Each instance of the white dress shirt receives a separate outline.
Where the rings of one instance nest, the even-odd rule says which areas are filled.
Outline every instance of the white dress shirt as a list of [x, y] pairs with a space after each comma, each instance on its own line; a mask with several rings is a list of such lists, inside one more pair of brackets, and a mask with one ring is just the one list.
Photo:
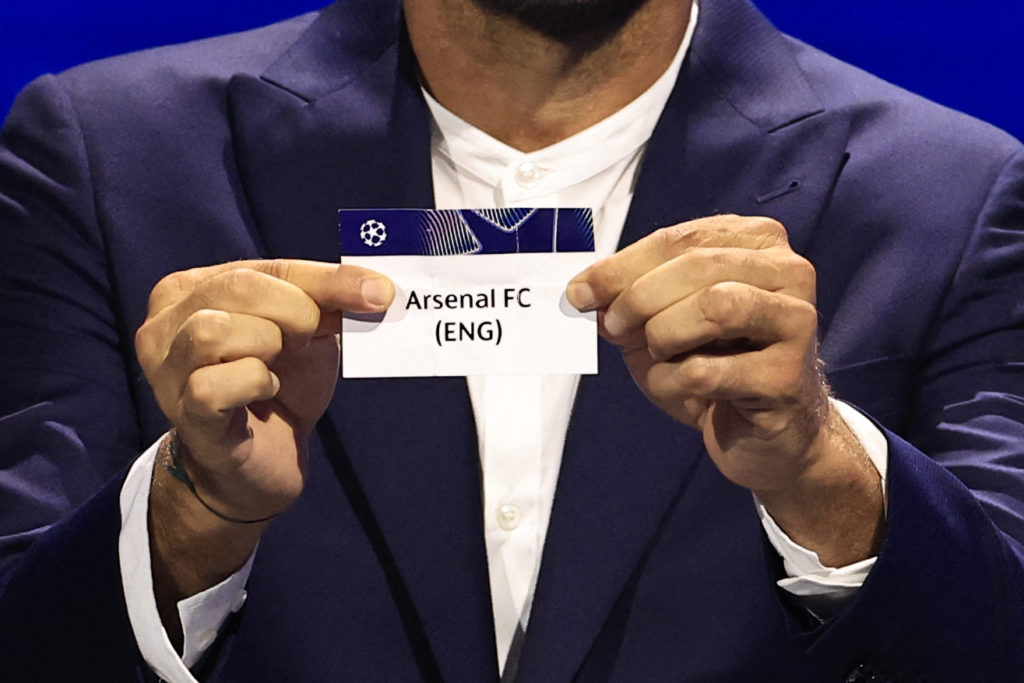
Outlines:
[[[431, 149], [435, 201], [438, 208], [587, 207], [594, 209], [596, 257], [612, 255], [621, 234], [645, 148], [676, 81], [696, 25], [698, 10], [694, 3], [690, 24], [670, 68], [646, 91], [621, 110], [584, 131], [544, 149], [524, 155], [458, 118], [424, 92], [434, 122]], [[578, 375], [492, 375], [466, 378], [476, 421], [483, 480], [484, 524], [499, 664], [506, 660], [517, 626], [527, 627]], [[150, 476], [157, 446], [152, 447], [136, 462], [122, 490], [121, 566], [129, 614], [143, 656], [159, 676], [174, 683], [195, 682], [188, 669], [211, 643], [227, 616], [245, 602], [244, 586], [253, 561], [219, 585], [178, 603], [186, 642], [183, 658], [176, 655], [161, 625], [153, 596], [146, 522]], [[824, 567], [816, 554], [792, 542], [758, 503], [757, 509], [769, 539], [782, 557], [789, 577], [778, 584], [797, 595], [843, 594], [859, 588], [875, 559], [836, 569]], [[866, 418], [847, 405], [834, 403], [864, 445], [884, 481], [887, 450], [883, 435]]]
[[[698, 8], [694, 5], [688, 29], [670, 66], [649, 89], [617, 112], [579, 133], [546, 148], [526, 154], [503, 143], [454, 115], [423, 91], [434, 122], [431, 151], [435, 201], [437, 208], [495, 208], [518, 207], [591, 208], [594, 213], [596, 258], [613, 254], [622, 232], [644, 150], [671, 93], [695, 29]], [[483, 481], [484, 525], [499, 665], [505, 663], [517, 626], [527, 627], [572, 405], [580, 376], [576, 375], [490, 375], [466, 377], [475, 416]]]

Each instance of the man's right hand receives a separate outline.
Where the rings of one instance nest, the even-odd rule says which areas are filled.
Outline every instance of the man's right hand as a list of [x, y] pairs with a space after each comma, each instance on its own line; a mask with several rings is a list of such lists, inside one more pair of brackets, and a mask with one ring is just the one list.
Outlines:
[[[269, 517], [291, 506], [303, 489], [306, 465], [306, 440], [331, 398], [337, 379], [341, 311], [365, 313], [384, 311], [394, 296], [394, 287], [386, 277], [362, 268], [307, 261], [269, 260], [236, 262], [174, 273], [160, 281], [150, 295], [148, 317], [135, 336], [139, 360], [160, 406], [174, 427], [179, 443], [179, 458], [204, 502], [226, 516], [246, 520]], [[159, 600], [168, 611], [173, 602], [217, 583], [244, 563], [265, 525], [234, 524], [219, 518], [201, 506], [184, 485], [170, 478], [158, 461], [149, 503], [154, 575]]]

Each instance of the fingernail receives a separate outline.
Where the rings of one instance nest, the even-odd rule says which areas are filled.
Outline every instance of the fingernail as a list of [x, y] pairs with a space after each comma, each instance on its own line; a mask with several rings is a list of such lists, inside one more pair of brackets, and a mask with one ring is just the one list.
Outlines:
[[389, 303], [391, 296], [391, 289], [388, 283], [384, 280], [380, 278], [370, 278], [362, 281], [360, 287], [362, 296], [367, 303], [375, 307], [382, 307]]
[[570, 303], [576, 308], [581, 311], [590, 311], [597, 308], [596, 298], [592, 289], [588, 283], [581, 282], [570, 284], [567, 288], [567, 297]]
[[280, 389], [280, 385], [281, 385], [279, 377], [273, 372], [269, 372], [273, 390], [273, 394], [276, 396]]
[[624, 331], [624, 326], [619, 314], [618, 316], [614, 310], [609, 310], [605, 315], [603, 321], [605, 329], [612, 337], [617, 336]]

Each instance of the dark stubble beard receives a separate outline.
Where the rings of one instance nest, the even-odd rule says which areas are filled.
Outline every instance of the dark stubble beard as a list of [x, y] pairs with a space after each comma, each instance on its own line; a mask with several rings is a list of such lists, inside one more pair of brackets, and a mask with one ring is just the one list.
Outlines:
[[514, 18], [526, 26], [568, 46], [585, 49], [595, 47], [614, 35], [640, 7], [650, 0], [471, 0], [480, 8], [490, 14]]

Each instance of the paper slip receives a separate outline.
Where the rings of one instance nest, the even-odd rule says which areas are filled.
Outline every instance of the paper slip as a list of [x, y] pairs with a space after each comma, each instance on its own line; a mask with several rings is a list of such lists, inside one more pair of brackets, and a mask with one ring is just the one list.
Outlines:
[[597, 340], [596, 313], [580, 313], [567, 302], [565, 292], [568, 281], [595, 261], [592, 210], [515, 208], [463, 210], [407, 209], [339, 210], [342, 263], [366, 267], [388, 276], [397, 287], [394, 302], [383, 316], [345, 315], [342, 326], [342, 375], [347, 378], [372, 377], [446, 376], [493, 374], [593, 374], [597, 372]]

